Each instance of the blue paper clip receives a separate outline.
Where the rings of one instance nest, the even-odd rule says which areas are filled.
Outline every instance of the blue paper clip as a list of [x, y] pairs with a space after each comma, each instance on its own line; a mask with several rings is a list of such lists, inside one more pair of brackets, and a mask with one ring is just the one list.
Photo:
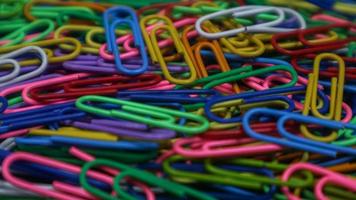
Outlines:
[[62, 145], [84, 147], [92, 148], [109, 149], [123, 150], [142, 151], [154, 150], [158, 149], [158, 144], [153, 142], [133, 141], [119, 141], [115, 142], [111, 141], [99, 141], [86, 139], [74, 138], [58, 136], [52, 136], [50, 137], [19, 137], [15, 139], [16, 144], [29, 145], [34, 145], [51, 146]]
[[8, 103], [6, 98], [1, 96], [0, 97], [0, 113], [4, 112], [7, 108], [8, 107]]
[[8, 114], [0, 114], [0, 133], [4, 133], [10, 131], [18, 130], [19, 129], [28, 128], [40, 125], [49, 125], [58, 122], [66, 120], [71, 120], [81, 118], [85, 116], [85, 112], [83, 112], [75, 108], [72, 103], [65, 103], [67, 104], [52, 105], [37, 109], [27, 111]]
[[329, 10], [333, 9], [334, 3], [335, 5], [335, 0], [321, 0], [323, 1], [317, 0], [306, 0], [309, 2], [313, 4], [318, 6], [319, 7], [323, 9]]
[[315, 163], [320, 166], [325, 167], [329, 167], [344, 163], [346, 163], [356, 160], [356, 158], [353, 156], [345, 156], [347, 157], [343, 157], [327, 161], [323, 162], [312, 162], [311, 160], [311, 163]]
[[[181, 104], [190, 103], [204, 103], [209, 99], [217, 96], [221, 96], [217, 91], [209, 89], [203, 89], [199, 90], [191, 89], [185, 90], [164, 90], [136, 91], [120, 91], [117, 96], [117, 97], [134, 101], [145, 102], [166, 102], [183, 103]], [[191, 95], [198, 95], [195, 97]]]
[[[134, 10], [129, 7], [123, 6], [114, 7], [109, 9], [105, 11], [103, 16], [104, 20], [105, 33], [107, 41], [107, 45], [108, 51], [113, 53], [117, 70], [122, 73], [133, 76], [141, 74], [145, 72], [148, 68], [148, 59], [142, 34], [139, 24], [138, 19]], [[116, 43], [116, 39], [115, 32], [117, 26], [124, 24], [129, 25], [131, 28], [134, 40], [134, 45], [138, 48], [141, 55], [142, 61], [142, 66], [134, 69], [126, 67], [123, 65], [120, 57], [120, 53]]]
[[[284, 128], [285, 123], [289, 120], [307, 124], [314, 124], [333, 129], [349, 129], [356, 130], [356, 126], [351, 124], [342, 123], [337, 121], [321, 119], [309, 116], [304, 116], [300, 114], [288, 112], [265, 108], [255, 108], [246, 112], [242, 120], [243, 129], [249, 136], [254, 138], [260, 140], [294, 148], [302, 150], [321, 154], [333, 157], [336, 157], [338, 153], [342, 153], [350, 155], [356, 155], [356, 149], [315, 141], [305, 138], [300, 137], [289, 132]], [[277, 121], [277, 127], [278, 133], [284, 138], [279, 138], [262, 134], [256, 132], [251, 128], [250, 123], [251, 119], [255, 116], [260, 116], [269, 116], [274, 117]]]

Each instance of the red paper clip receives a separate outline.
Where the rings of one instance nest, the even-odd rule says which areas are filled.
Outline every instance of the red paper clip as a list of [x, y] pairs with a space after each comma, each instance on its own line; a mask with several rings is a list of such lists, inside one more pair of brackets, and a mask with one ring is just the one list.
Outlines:
[[[298, 56], [313, 53], [333, 50], [335, 49], [339, 49], [343, 47], [348, 43], [352, 41], [356, 41], [356, 36], [350, 36], [344, 39], [339, 39], [331, 41], [327, 41], [318, 43], [312, 42], [306, 39], [306, 36], [313, 34], [320, 34], [325, 33], [329, 31], [334, 28], [356, 29], [356, 25], [352, 23], [341, 23], [339, 24], [335, 24], [319, 27], [312, 28], [308, 29], [291, 31], [292, 32], [281, 33], [275, 34], [271, 39], [271, 43], [274, 48], [279, 52], [287, 55], [294, 56]], [[278, 40], [291, 38], [293, 37], [297, 37], [299, 41], [303, 44], [303, 48], [294, 50], [284, 49], [278, 44]]]
[[[39, 101], [51, 101], [61, 99], [65, 99], [74, 98], [86, 95], [94, 95], [92, 94], [101, 95], [107, 95], [114, 94], [118, 91], [128, 89], [138, 88], [156, 85], [162, 80], [159, 75], [151, 74], [144, 74], [139, 76], [133, 77], [128, 77], [119, 75], [110, 77], [100, 77], [74, 81], [60, 85], [43, 88], [37, 88], [29, 92], [31, 96], [35, 99]], [[63, 92], [57, 93], [61, 90], [65, 90]]]

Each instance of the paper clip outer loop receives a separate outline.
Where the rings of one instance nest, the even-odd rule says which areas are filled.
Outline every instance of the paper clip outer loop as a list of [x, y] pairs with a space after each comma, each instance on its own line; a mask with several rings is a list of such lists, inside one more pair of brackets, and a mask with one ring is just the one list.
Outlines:
[[27, 46], [20, 49], [18, 49], [7, 54], [1, 55], [0, 54], [0, 59], [13, 58], [17, 56], [25, 53], [36, 52], [40, 55], [41, 61], [41, 63], [39, 67], [38, 67], [34, 70], [28, 73], [26, 73], [12, 79], [11, 80], [4, 83], [0, 83], [0, 87], [10, 85], [14, 83], [20, 82], [34, 77], [40, 75], [47, 69], [48, 61], [47, 56], [43, 49], [39, 47], [35, 46]]
[[[342, 116], [343, 91], [344, 87], [345, 71], [345, 66], [344, 62], [342, 58], [335, 54], [329, 53], [324, 53], [317, 55], [314, 61], [313, 69], [313, 73], [309, 75], [309, 79], [303, 111], [303, 115], [308, 115], [311, 110], [313, 115], [319, 118], [340, 121]], [[338, 66], [339, 72], [338, 77], [332, 77], [331, 82], [330, 102], [329, 107], [329, 111], [327, 115], [320, 113], [317, 107], [317, 95], [319, 75], [319, 67], [322, 59], [326, 58], [332, 59], [338, 62]], [[311, 139], [326, 142], [330, 142], [336, 140], [338, 136], [337, 132], [333, 131], [332, 133], [327, 136], [318, 136], [313, 134], [307, 129], [306, 125], [301, 125], [300, 128], [301, 131], [304, 136]]]
[[[75, 197], [74, 198], [73, 194], [69, 195], [67, 193], [63, 193], [58, 191], [48, 190], [42, 188], [38, 186], [35, 186], [31, 183], [20, 179], [14, 176], [11, 173], [10, 167], [17, 161], [20, 160], [27, 161], [33, 163], [45, 165], [47, 167], [51, 167], [56, 168], [74, 173], [78, 175], [81, 171], [80, 167], [55, 160], [46, 157], [24, 152], [16, 152], [6, 157], [2, 165], [3, 168], [2, 173], [5, 179], [17, 187], [25, 189], [36, 193], [42, 195], [62, 200], [66, 200], [71, 199], [76, 200], [80, 200], [83, 198]], [[103, 174], [92, 171], [89, 171], [88, 174], [91, 177], [109, 184], [113, 183], [112, 182], [111, 177]]]
[[[144, 73], [148, 68], [148, 59], [147, 54], [145, 49], [145, 45], [144, 41], [142, 37], [141, 31], [137, 17], [135, 11], [129, 7], [123, 6], [111, 8], [104, 13], [104, 20], [105, 32], [107, 40], [107, 45], [109, 52], [113, 52], [116, 66], [117, 70], [122, 73], [133, 76], [134, 75], [138, 75]], [[120, 57], [120, 53], [116, 43], [115, 31], [117, 26], [122, 24], [126, 24], [130, 26], [133, 34], [135, 46], [139, 48], [139, 50], [142, 60], [142, 66], [138, 68], [134, 69], [129, 69], [123, 65]], [[114, 18], [113, 19], [110, 25], [110, 18]], [[131, 19], [127, 19], [128, 15]], [[121, 16], [115, 16], [120, 15]]]
[[[295, 172], [299, 170], [306, 170], [314, 172], [316, 174], [321, 175], [324, 177], [320, 179], [319, 179], [316, 184], [314, 188], [314, 192], [317, 198], [317, 199], [324, 200], [330, 199], [323, 194], [323, 188], [327, 183], [328, 182], [341, 186], [345, 187], [351, 190], [352, 191], [356, 191], [355, 181], [349, 178], [348, 177], [335, 172], [330, 171], [324, 168], [308, 163], [295, 163], [288, 167], [284, 172], [281, 178], [284, 181], [288, 181], [289, 177]], [[288, 187], [282, 187], [282, 190], [284, 194], [289, 198], [287, 199], [295, 200], [299, 200], [300, 198], [291, 193]]]
[[[277, 118], [280, 118], [286, 115], [292, 116], [296, 116], [297, 114], [280, 111], [272, 109], [262, 108], [255, 108], [246, 112], [242, 120], [242, 125], [244, 130], [246, 134], [253, 138], [260, 140], [277, 144], [303, 150], [317, 153], [330, 156], [332, 157], [336, 157], [337, 152], [333, 150], [323, 148], [299, 142], [287, 140], [285, 140], [281, 138], [271, 136], [267, 136], [256, 132], [250, 125], [250, 121], [253, 117], [258, 115], [260, 114], [274, 116]], [[337, 128], [342, 128], [341, 123], [336, 123], [339, 127]], [[309, 119], [313, 117], [307, 117], [300, 115], [303, 117]], [[312, 118], [317, 120], [317, 122], [319, 122], [318, 120], [322, 120], [317, 118]]]
[[[192, 59], [189, 54], [186, 50], [182, 42], [176, 29], [170, 19], [164, 16], [156, 15], [149, 15], [149, 16], [142, 18], [140, 22], [143, 33], [144, 38], [146, 42], [147, 48], [150, 54], [151, 58], [153, 62], [157, 62], [160, 64], [163, 74], [167, 80], [172, 83], [179, 84], [183, 85], [191, 83], [197, 79], [197, 73], [194, 66]], [[172, 76], [168, 69], [167, 64], [164, 59], [159, 46], [158, 45], [157, 35], [159, 31], [164, 31], [162, 30], [166, 30], [171, 36], [178, 54], [183, 56], [189, 69], [190, 73], [189, 78], [185, 79], [179, 79]], [[152, 29], [150, 33], [147, 33], [144, 28], [146, 22], [153, 19], [163, 20], [165, 23], [165, 25], [159, 24]]]
[[[298, 136], [289, 132], [285, 128], [285, 123], [289, 120], [293, 120], [300, 123], [308, 123], [317, 125], [325, 127], [332, 129], [349, 129], [356, 130], [356, 126], [350, 124], [334, 121], [316, 118], [315, 117], [305, 116], [299, 114], [286, 112], [272, 109], [264, 108], [255, 108], [246, 112], [243, 119], [243, 127], [246, 133], [251, 137], [265, 141], [287, 146], [306, 151], [308, 151], [326, 155], [334, 157], [339, 153], [344, 153], [350, 155], [356, 155], [356, 151], [352, 148], [345, 147], [312, 140]], [[274, 116], [277, 120], [277, 124], [278, 132], [283, 138], [278, 138], [270, 136], [266, 136], [256, 132], [250, 127], [249, 123], [252, 117], [260, 114]]]
[[85, 77], [89, 76], [89, 74], [83, 73], [78, 73], [76, 74], [72, 74], [54, 78], [47, 80], [38, 81], [27, 85], [27, 86], [22, 89], [21, 93], [23, 98], [25, 102], [31, 105], [41, 105], [42, 103], [34, 99], [30, 96], [30, 91], [33, 89], [44, 86], [53, 85], [63, 83], [69, 81], [76, 80]]
[[186, 51], [178, 36], [174, 27], [166, 26], [156, 26], [151, 32], [151, 39], [153, 44], [157, 44], [157, 40], [156, 33], [159, 30], [167, 30], [171, 35], [175, 44], [178, 54], [183, 55], [184, 58], [187, 64], [190, 71], [190, 75], [189, 78], [185, 79], [180, 79], [173, 77], [169, 71], [169, 70], [161, 52], [161, 49], [157, 46], [159, 45], [153, 45], [153, 48], [155, 52], [162, 70], [163, 74], [168, 81], [175, 84], [179, 84], [183, 85], [191, 83], [195, 80], [196, 80], [197, 74], [192, 61], [190, 57]]
[[[11, 40], [11, 41], [1, 46], [1, 47], [5, 47], [18, 44], [22, 42], [22, 43], [26, 43], [33, 42], [44, 39], [45, 38], [53, 31], [55, 27], [53, 22], [47, 19], [40, 19], [23, 26], [19, 29], [18, 29], [3, 37], [0, 39], [7, 40]], [[37, 29], [41, 29], [41, 32], [27, 40], [25, 40], [26, 38], [27, 33]], [[42, 27], [46, 27], [46, 29], [42, 31]]]
[[19, 64], [16, 60], [12, 59], [9, 59], [1, 58], [0, 62], [0, 66], [6, 64], [10, 64], [13, 68], [13, 70], [9, 73], [4, 76], [1, 76], [0, 79], [0, 84], [1, 84], [10, 80], [14, 78], [20, 74], [20, 68], [21, 68]]
[[[76, 106], [80, 109], [87, 112], [98, 115], [112, 117], [129, 120], [151, 125], [157, 127], [165, 128], [170, 129], [191, 135], [197, 134], [201, 133], [205, 131], [209, 128], [209, 123], [206, 118], [201, 116], [189, 113], [182, 112], [170, 109], [164, 108], [133, 102], [117, 99], [100, 96], [88, 95], [79, 98], [76, 102]], [[92, 101], [110, 103], [118, 105], [122, 105], [123, 111], [107, 110], [102, 109], [93, 107], [84, 103]], [[196, 126], [182, 126], [175, 123], [175, 117], [181, 117], [187, 120], [191, 120], [195, 121], [200, 124]], [[160, 120], [152, 119], [144, 117], [137, 115], [138, 113], [160, 118]], [[126, 111], [131, 111], [136, 114], [132, 114]]]

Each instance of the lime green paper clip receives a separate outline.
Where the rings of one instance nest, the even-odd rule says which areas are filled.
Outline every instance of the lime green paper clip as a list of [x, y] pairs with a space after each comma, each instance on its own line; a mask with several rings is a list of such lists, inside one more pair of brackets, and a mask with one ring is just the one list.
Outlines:
[[88, 183], [86, 173], [91, 169], [95, 167], [104, 166], [120, 170], [121, 172], [114, 178], [114, 182], [113, 187], [115, 191], [117, 196], [124, 200], [135, 200], [136, 198], [130, 195], [126, 192], [120, 187], [120, 181], [125, 178], [130, 177], [135, 180], [139, 180], [152, 186], [157, 186], [167, 192], [171, 194], [175, 195], [179, 197], [185, 197], [188, 199], [215, 200], [215, 198], [208, 195], [192, 188], [157, 177], [153, 174], [142, 170], [136, 169], [121, 163], [108, 160], [101, 159], [97, 159], [86, 163], [83, 167], [80, 176], [80, 183], [87, 191], [96, 196], [106, 200], [114, 200], [119, 199], [103, 191], [92, 186]]
[[[157, 127], [169, 129], [184, 133], [188, 135], [192, 135], [204, 132], [209, 128], [209, 123], [207, 119], [201, 116], [195, 114], [183, 112], [171, 109], [165, 108], [134, 102], [118, 99], [100, 96], [88, 95], [80, 98], [76, 101], [76, 105], [79, 109], [92, 114], [108, 117], [133, 121], [142, 123], [147, 124], [153, 127]], [[116, 105], [120, 107], [120, 110], [108, 110], [100, 107], [96, 107], [92, 104], [87, 104], [88, 102], [95, 103], [103, 103]], [[188, 125], [181, 125], [177, 124], [177, 120], [180, 118], [186, 118]]]

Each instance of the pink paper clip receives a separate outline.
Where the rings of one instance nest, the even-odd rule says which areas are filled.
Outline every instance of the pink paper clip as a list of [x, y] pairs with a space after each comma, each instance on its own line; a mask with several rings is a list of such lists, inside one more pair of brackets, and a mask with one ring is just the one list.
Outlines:
[[[205, 140], [199, 137], [193, 137], [191, 138], [181, 138], [174, 142], [173, 147], [174, 152], [181, 155], [185, 157], [194, 158], [224, 157], [239, 156], [245, 156], [258, 155], [275, 152], [283, 150], [283, 147], [273, 144], [262, 144], [246, 146], [236, 146], [241, 145], [248, 143], [254, 142], [256, 141], [250, 138], [234, 139], [218, 140], [220, 141]], [[186, 148], [188, 146], [191, 148]], [[218, 148], [223, 147], [225, 148]]]
[[[24, 83], [26, 84], [22, 84], [11, 87], [5, 88], [4, 90], [0, 91], [0, 96], [6, 97], [7, 96], [11, 94], [18, 93], [16, 92], [21, 92], [24, 88], [32, 84], [33, 83]], [[27, 107], [17, 108], [7, 108], [4, 112], [5, 114], [29, 110], [32, 109], [39, 108], [42, 106], [25, 106]], [[42, 81], [46, 81], [48, 80], [44, 80]]]
[[[42, 156], [24, 152], [17, 152], [13, 153], [5, 158], [2, 164], [2, 173], [4, 178], [10, 183], [17, 187], [39, 194], [48, 197], [60, 200], [83, 200], [83, 197], [88, 197], [90, 194], [82, 190], [76, 192], [72, 190], [73, 189], [68, 190], [68, 185], [60, 182], [54, 182], [55, 184], [53, 186], [54, 190], [50, 190], [37, 186], [30, 182], [21, 179], [12, 175], [10, 168], [12, 164], [20, 160], [56, 168], [77, 174], [81, 173], [81, 168], [78, 166], [66, 163]], [[113, 185], [113, 177], [91, 170], [89, 170], [87, 174], [90, 177], [108, 184]], [[149, 190], [152, 192], [146, 185], [144, 188], [140, 187], [145, 191]], [[90, 199], [95, 199], [95, 197], [90, 196]], [[151, 200], [154, 200], [154, 198], [147, 198]], [[138, 187], [143, 186], [141, 185], [137, 185]], [[150, 196], [149, 194], [145, 196]]]
[[176, 85], [171, 83], [170, 82], [166, 80], [162, 80], [161, 82], [156, 85], [152, 86], [144, 87], [136, 88], [133, 90], [170, 90], [174, 89]]
[[62, 182], [58, 181], [54, 181], [52, 184], [53, 188], [58, 191], [61, 192], [73, 195], [75, 195], [82, 198], [86, 200], [98, 200], [100, 199], [93, 196], [88, 192], [82, 188]]
[[[51, 85], [68, 82], [68, 81], [77, 80], [81, 78], [87, 77], [91, 74], [83, 73], [76, 73], [78, 74], [73, 74], [55, 78], [47, 80], [40, 81], [32, 83], [29, 84], [24, 87], [22, 91], [22, 96], [24, 100], [25, 103], [32, 105], [41, 105], [42, 103], [35, 100], [29, 96], [29, 91], [34, 89], [40, 87]], [[64, 100], [66, 101], [61, 101], [55, 103], [59, 103], [68, 102], [68, 100]]]
[[[20, 160], [22, 161], [26, 161], [43, 165], [64, 170], [78, 174], [82, 171], [80, 167], [55, 160], [42, 156], [29, 153], [21, 152], [17, 152], [13, 153], [5, 158], [2, 164], [2, 174], [5, 180], [6, 180], [13, 185], [20, 188], [39, 194], [44, 196], [61, 200], [81, 200], [80, 195], [74, 196], [73, 194], [69, 194], [65, 192], [55, 191], [57, 190], [51, 190], [45, 189], [30, 182], [26, 181], [14, 176], [11, 172], [10, 168], [15, 162]], [[109, 184], [113, 184], [112, 178], [106, 175], [93, 171], [89, 171], [88, 174], [91, 177]]]
[[[346, 188], [352, 191], [352, 192], [356, 192], [356, 181], [348, 177], [343, 175], [315, 165], [307, 163], [298, 163], [290, 165], [287, 169], [286, 169], [281, 177], [283, 181], [288, 181], [289, 177], [294, 173], [297, 171], [302, 170], [307, 170], [323, 177], [317, 181], [314, 188], [314, 192], [318, 200], [329, 200], [329, 198], [324, 195], [323, 190], [324, 186], [328, 183]], [[301, 200], [301, 198], [297, 196], [290, 192], [289, 188], [284, 186], [282, 189], [283, 193], [286, 195], [289, 200]]]
[[316, 14], [312, 16], [311, 19], [315, 20], [319, 20], [327, 22], [335, 23], [336, 24], [340, 24], [344, 23], [346, 24], [350, 23], [350, 21], [343, 19], [332, 16], [325, 14]]

